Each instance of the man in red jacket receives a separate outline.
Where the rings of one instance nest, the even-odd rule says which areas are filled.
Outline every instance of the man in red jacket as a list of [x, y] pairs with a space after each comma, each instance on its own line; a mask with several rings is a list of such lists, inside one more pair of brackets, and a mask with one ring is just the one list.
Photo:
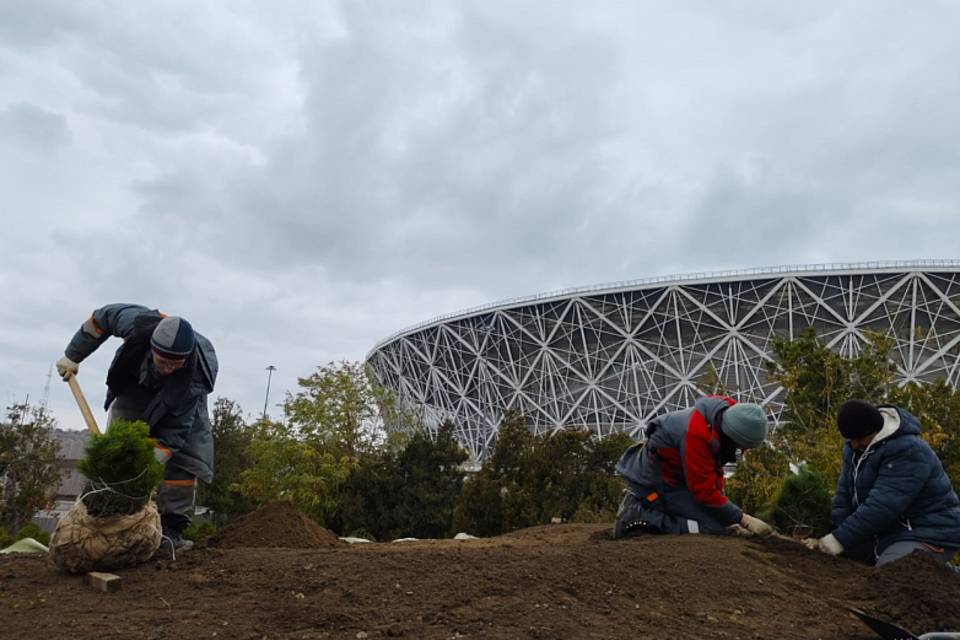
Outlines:
[[614, 537], [619, 538], [642, 532], [726, 534], [735, 524], [756, 535], [770, 535], [774, 530], [761, 520], [745, 513], [724, 495], [724, 464], [736, 461], [736, 451], [759, 446], [766, 440], [768, 425], [762, 407], [751, 403], [737, 403], [730, 398], [705, 397], [697, 400], [694, 407], [658, 416], [647, 425], [645, 442], [636, 444], [627, 449], [617, 464], [617, 472], [624, 477], [628, 485], [614, 525]]

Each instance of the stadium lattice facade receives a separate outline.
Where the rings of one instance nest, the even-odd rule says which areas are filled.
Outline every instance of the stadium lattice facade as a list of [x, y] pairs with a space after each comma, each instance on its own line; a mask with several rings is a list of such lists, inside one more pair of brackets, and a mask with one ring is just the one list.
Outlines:
[[620, 430], [638, 436], [644, 423], [657, 414], [689, 406], [702, 392], [697, 384], [710, 372], [738, 399], [763, 403], [775, 422], [782, 408], [783, 390], [765, 374], [774, 336], [794, 337], [811, 325], [830, 347], [847, 356], [856, 354], [865, 342], [867, 330], [889, 335], [893, 340], [899, 382], [945, 380], [955, 388], [960, 380], [960, 261], [919, 261], [784, 267], [653, 279], [570, 290], [503, 302], [435, 319], [389, 337], [372, 350], [366, 359], [378, 381], [395, 392], [403, 405], [417, 410], [431, 429], [448, 419], [455, 423], [459, 440], [476, 459], [482, 458], [493, 442], [503, 414], [508, 410], [521, 411], [537, 434], [572, 426], [588, 427], [601, 436]]

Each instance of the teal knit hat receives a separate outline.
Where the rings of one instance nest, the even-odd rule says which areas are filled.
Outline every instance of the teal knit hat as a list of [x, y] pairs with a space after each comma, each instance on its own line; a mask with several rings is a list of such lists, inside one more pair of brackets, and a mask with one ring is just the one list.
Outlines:
[[768, 422], [763, 410], [759, 405], [752, 403], [738, 403], [726, 409], [723, 415], [721, 425], [721, 431], [735, 443], [739, 448], [751, 448], [761, 445], [766, 439], [768, 428]]

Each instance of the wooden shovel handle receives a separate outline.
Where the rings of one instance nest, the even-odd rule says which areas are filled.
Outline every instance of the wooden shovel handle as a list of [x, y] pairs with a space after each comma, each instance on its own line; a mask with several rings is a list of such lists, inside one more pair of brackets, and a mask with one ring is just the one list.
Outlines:
[[80, 409], [89, 430], [93, 434], [100, 434], [98, 426], [76, 378], [73, 374], [69, 374], [66, 380]]

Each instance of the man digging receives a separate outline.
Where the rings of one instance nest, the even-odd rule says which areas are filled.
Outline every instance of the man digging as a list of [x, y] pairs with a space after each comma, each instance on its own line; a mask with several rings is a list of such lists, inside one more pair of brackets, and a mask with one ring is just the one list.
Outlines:
[[156, 495], [165, 543], [178, 550], [188, 550], [193, 544], [182, 536], [194, 504], [197, 477], [207, 483], [212, 481], [214, 450], [206, 397], [213, 391], [218, 369], [216, 353], [208, 339], [194, 331], [187, 320], [134, 304], [110, 304], [96, 310], [71, 339], [62, 358], [56, 364], [58, 372], [65, 380], [78, 373], [79, 364], [111, 336], [123, 337], [124, 343], [118, 348], [108, 371], [106, 383], [108, 388], [105, 405], [108, 427], [115, 420], [141, 420], [149, 424], [151, 437], [156, 440], [155, 456], [165, 464], [164, 480]]

